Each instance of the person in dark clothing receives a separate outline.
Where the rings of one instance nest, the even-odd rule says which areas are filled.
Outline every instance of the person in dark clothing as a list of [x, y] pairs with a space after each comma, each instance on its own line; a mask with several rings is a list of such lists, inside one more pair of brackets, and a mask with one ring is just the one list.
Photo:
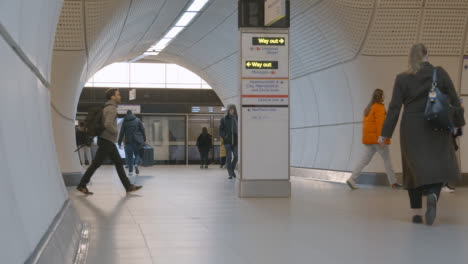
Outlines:
[[[444, 130], [435, 130], [424, 115], [427, 98], [432, 85], [432, 80], [434, 68], [428, 61], [427, 50], [423, 44], [416, 44], [411, 48], [409, 60], [409, 70], [396, 77], [392, 98], [379, 140], [379, 144], [384, 145], [386, 139], [391, 138], [398, 121], [402, 105], [405, 105], [400, 126], [400, 140], [402, 157], [403, 177], [404, 188], [408, 190], [411, 208], [414, 210], [413, 223], [422, 223], [422, 195], [427, 192], [427, 209], [424, 220], [426, 224], [432, 225], [436, 216], [436, 208], [441, 188], [445, 182], [459, 180], [460, 174], [450, 129]], [[447, 72], [441, 67], [437, 67], [437, 85], [441, 92], [446, 94], [450, 104], [455, 107], [452, 116], [455, 132], [465, 125], [465, 121], [458, 97], [452, 82]]]
[[238, 158], [238, 120], [236, 106], [234, 105], [228, 105], [225, 117], [220, 120], [219, 132], [220, 136], [223, 140], [226, 153], [226, 167], [229, 175], [229, 179], [236, 178], [235, 169], [237, 164]]
[[118, 132], [116, 119], [117, 117], [117, 104], [120, 103], [121, 99], [118, 89], [111, 88], [106, 91], [106, 99], [107, 101], [104, 106], [102, 112], [102, 122], [104, 130], [98, 138], [98, 149], [94, 160], [83, 176], [77, 188], [78, 191], [87, 194], [93, 194], [88, 190], [87, 185], [94, 173], [102, 164], [105, 158], [108, 157], [113, 161], [119, 177], [127, 193], [135, 191], [143, 187], [141, 186], [132, 185], [127, 177], [123, 167], [123, 163], [115, 143], [117, 139]]
[[120, 130], [118, 142], [119, 148], [121, 147], [124, 136], [125, 138], [125, 149], [126, 161], [128, 168], [129, 176], [133, 176], [133, 168], [135, 165], [135, 170], [136, 174], [139, 174], [138, 166], [140, 161], [140, 150], [146, 141], [146, 137], [144, 127], [140, 119], [133, 114], [131, 110], [128, 110]]
[[84, 167], [86, 158], [89, 163], [91, 163], [92, 159], [91, 150], [92, 142], [92, 138], [86, 134], [84, 130], [85, 124], [82, 120], [81, 122], [80, 120], [79, 125], [76, 129], [75, 134], [76, 132], [76, 139], [77, 151], [78, 151], [81, 164], [82, 164]]
[[201, 160], [201, 164], [200, 168], [203, 169], [204, 166], [204, 168], [208, 168], [208, 164], [209, 158], [208, 158], [210, 150], [211, 150], [212, 146], [212, 137], [208, 132], [207, 128], [203, 126], [202, 132], [198, 138], [197, 141], [197, 146], [200, 153]]

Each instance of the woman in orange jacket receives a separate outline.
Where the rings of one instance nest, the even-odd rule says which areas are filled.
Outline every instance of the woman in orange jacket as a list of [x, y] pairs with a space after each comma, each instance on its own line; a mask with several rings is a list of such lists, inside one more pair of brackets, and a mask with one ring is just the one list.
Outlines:
[[365, 150], [359, 163], [353, 171], [351, 176], [347, 181], [347, 183], [351, 189], [356, 189], [358, 188], [355, 183], [364, 167], [368, 165], [375, 153], [378, 152], [383, 159], [389, 182], [391, 183], [393, 188], [398, 188], [402, 186], [397, 183], [394, 171], [392, 167], [388, 145], [390, 144], [390, 140], [388, 138], [385, 145], [383, 148], [377, 143], [386, 117], [385, 107], [383, 103], [385, 98], [383, 90], [377, 88], [373, 93], [372, 99], [364, 111], [363, 128], [363, 136], [362, 141], [365, 146]]

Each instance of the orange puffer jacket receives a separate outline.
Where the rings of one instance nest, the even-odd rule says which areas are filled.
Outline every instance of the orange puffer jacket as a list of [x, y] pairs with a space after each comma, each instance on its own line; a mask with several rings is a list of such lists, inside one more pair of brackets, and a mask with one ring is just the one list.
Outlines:
[[[374, 103], [368, 115], [369, 116], [364, 116], [363, 125], [363, 136], [362, 140], [363, 144], [367, 145], [378, 144], [378, 139], [381, 134], [382, 127], [386, 117], [386, 111], [384, 105], [379, 103]], [[386, 144], [390, 144], [390, 139], [387, 139]]]

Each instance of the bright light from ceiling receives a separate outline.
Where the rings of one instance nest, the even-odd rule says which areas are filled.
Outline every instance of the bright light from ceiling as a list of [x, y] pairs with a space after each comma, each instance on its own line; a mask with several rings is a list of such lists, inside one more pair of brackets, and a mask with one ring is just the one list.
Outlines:
[[146, 56], [155, 56], [159, 54], [159, 52], [155, 51], [147, 51], [143, 54]]
[[182, 16], [178, 21], [175, 26], [180, 27], [184, 27], [188, 25], [197, 14], [196, 12], [185, 12]]
[[150, 48], [153, 49], [156, 51], [159, 51], [164, 49], [172, 40], [172, 38], [164, 38], [160, 40], [157, 44]]
[[191, 12], [189, 11], [197, 12], [201, 10], [206, 4], [209, 1], [207, 0], [195, 0], [192, 4], [187, 10], [187, 11]]
[[163, 37], [166, 38], [174, 38], [185, 28], [183, 27], [174, 27]]
[[210, 0], [193, 0], [192, 4], [188, 8], [180, 17], [176, 23], [164, 36], [164, 37], [155, 44], [148, 49], [145, 53], [138, 57], [130, 61], [133, 62], [141, 59], [146, 56], [159, 54], [163, 49], [167, 47], [172, 40], [185, 29], [185, 27], [189, 25], [192, 21]]

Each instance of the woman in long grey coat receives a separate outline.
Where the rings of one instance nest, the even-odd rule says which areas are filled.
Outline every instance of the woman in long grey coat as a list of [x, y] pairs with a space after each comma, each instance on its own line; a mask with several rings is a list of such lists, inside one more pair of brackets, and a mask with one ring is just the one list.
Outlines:
[[[409, 70], [397, 76], [395, 82], [391, 103], [383, 126], [379, 143], [384, 143], [386, 138], [391, 138], [397, 123], [402, 105], [405, 105], [400, 126], [400, 140], [401, 148], [404, 186], [408, 191], [411, 207], [414, 211], [413, 223], [422, 223], [422, 199], [423, 193], [427, 193], [427, 208], [425, 216], [425, 224], [432, 225], [436, 215], [436, 205], [444, 182], [459, 180], [460, 173], [450, 130], [438, 131], [425, 119], [424, 114], [428, 93], [432, 85], [434, 67], [428, 61], [427, 50], [423, 44], [416, 44], [411, 48], [409, 60]], [[437, 85], [441, 92], [447, 95], [450, 104], [456, 109], [452, 114], [453, 122], [456, 131], [466, 124], [465, 122], [459, 100], [450, 77], [442, 67], [437, 67]]]

